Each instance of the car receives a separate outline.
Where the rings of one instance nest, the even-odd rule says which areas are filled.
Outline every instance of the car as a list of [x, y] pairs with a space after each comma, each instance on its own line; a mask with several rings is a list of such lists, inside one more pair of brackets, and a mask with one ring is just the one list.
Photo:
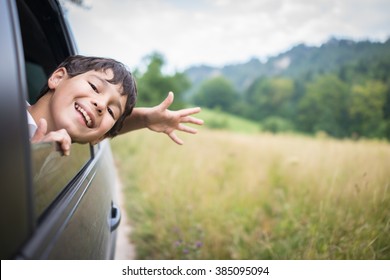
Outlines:
[[60, 62], [70, 55], [78, 54], [76, 45], [62, 7], [57, 0], [0, 0], [0, 35], [1, 41], [0, 62], [0, 82], [1, 86], [0, 103], [1, 154], [0, 177], [2, 181], [0, 191], [1, 223], [1, 259], [113, 259], [115, 255], [115, 242], [121, 215], [116, 195], [118, 180], [109, 141], [105, 140], [96, 145], [72, 143], [71, 156], [63, 156], [57, 151], [55, 143], [47, 143], [31, 144], [29, 140], [26, 109], [26, 102], [34, 103], [47, 78]]

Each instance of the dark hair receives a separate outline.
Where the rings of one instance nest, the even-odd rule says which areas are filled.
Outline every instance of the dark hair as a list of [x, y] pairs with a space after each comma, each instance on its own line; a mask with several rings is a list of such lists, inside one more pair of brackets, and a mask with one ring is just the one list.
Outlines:
[[[107, 82], [117, 85], [121, 83], [122, 89], [121, 95], [127, 95], [127, 98], [124, 112], [115, 123], [113, 127], [106, 133], [105, 137], [115, 137], [122, 128], [125, 118], [130, 115], [135, 105], [137, 96], [137, 88], [135, 79], [131, 73], [124, 64], [113, 59], [98, 57], [90, 57], [78, 55], [67, 57], [56, 69], [63, 67], [67, 70], [67, 75], [71, 78], [89, 71], [100, 71], [104, 72], [110, 69], [113, 71], [113, 78]], [[39, 98], [46, 94], [50, 90], [47, 82], [41, 91]]]

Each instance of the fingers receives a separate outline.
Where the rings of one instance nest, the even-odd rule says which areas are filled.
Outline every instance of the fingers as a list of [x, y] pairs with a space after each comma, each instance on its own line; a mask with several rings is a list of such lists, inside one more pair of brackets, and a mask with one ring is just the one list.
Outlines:
[[175, 129], [181, 131], [188, 133], [195, 134], [199, 131], [196, 129], [189, 126], [183, 125], [183, 123], [188, 123], [198, 125], [203, 125], [204, 121], [200, 119], [190, 116], [198, 113], [201, 111], [201, 107], [196, 107], [184, 109], [176, 111], [169, 111], [168, 108], [172, 104], [174, 100], [174, 96], [173, 92], [169, 92], [165, 100], [158, 105], [158, 111], [163, 112], [163, 123], [165, 127], [164, 129], [158, 130], [155, 129], [154, 131], [159, 131], [164, 132], [176, 143], [180, 145], [184, 143], [175, 133]]
[[183, 117], [181, 120], [182, 123], [190, 123], [198, 125], [203, 125], [204, 123], [204, 121], [200, 119], [193, 117], [187, 116], [189, 117]]
[[192, 108], [182, 109], [177, 112], [179, 113], [181, 117], [185, 117], [190, 115], [199, 113], [201, 110], [201, 108], [199, 107], [193, 107], [195, 108]]
[[168, 134], [168, 135], [175, 143], [179, 145], [183, 145], [184, 142], [179, 138], [177, 136], [175, 133], [175, 132], [172, 131], [172, 132]]
[[57, 142], [60, 144], [61, 150], [63, 154], [63, 155], [68, 156], [70, 155], [71, 141], [71, 139], [69, 135], [66, 131], [67, 130], [62, 130], [66, 132], [65, 133], [62, 139], [59, 141]]
[[198, 132], [197, 129], [184, 125], [180, 124], [178, 127], [178, 130], [188, 133], [195, 134]]
[[66, 156], [70, 155], [71, 141], [71, 139], [69, 135], [65, 129], [62, 129], [57, 131], [51, 132], [45, 137], [47, 141], [53, 141], [57, 142], [57, 143], [59, 150], [62, 154]]
[[46, 142], [56, 142], [58, 150], [64, 155], [66, 156], [70, 155], [71, 142], [71, 138], [68, 133], [65, 129], [57, 130], [59, 131], [54, 131], [47, 133], [47, 121], [43, 118], [39, 120], [36, 131], [31, 139], [31, 143]]
[[37, 129], [32, 138], [31, 137], [31, 142], [34, 143], [39, 142], [43, 139], [47, 132], [47, 121], [43, 118], [39, 120], [38, 124]]
[[189, 115], [200, 113], [201, 109], [202, 108], [196, 107], [195, 108], [191, 108], [185, 109], [180, 110], [179, 115], [180, 113], [181, 118], [180, 122], [183, 123], [190, 123], [198, 125], [203, 125], [204, 123], [205, 122], [201, 119], [196, 118]]
[[56, 131], [49, 132], [48, 134], [42, 136], [41, 133], [43, 133], [47, 127], [42, 126], [42, 131], [38, 132], [38, 131], [35, 133], [34, 138], [36, 135], [36, 138], [31, 140], [32, 143], [43, 142], [56, 142], [56, 146], [57, 148], [61, 153], [61, 154], [66, 156], [70, 155], [71, 143], [71, 138], [65, 129], [63, 129]]
[[173, 92], [169, 92], [167, 97], [166, 98], [160, 105], [162, 110], [166, 110], [173, 102], [174, 98], [174, 96]]

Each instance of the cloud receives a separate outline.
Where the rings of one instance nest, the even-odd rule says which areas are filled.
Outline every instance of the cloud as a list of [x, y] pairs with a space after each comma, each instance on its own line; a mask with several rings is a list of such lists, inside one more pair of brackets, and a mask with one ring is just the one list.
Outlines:
[[315, 0], [311, 1], [303, 0], [288, 1], [284, 0], [254, 0], [238, 1], [234, 0], [194, 1], [164, 0], [150, 0], [110, 1], [96, 0], [91, 2], [92, 10], [69, 7], [69, 18], [82, 53], [114, 57], [131, 66], [139, 64], [142, 57], [153, 51], [159, 51], [165, 55], [168, 63], [174, 68], [182, 69], [190, 65], [203, 63], [217, 65], [248, 60], [252, 57], [266, 58], [284, 51], [298, 43], [319, 44], [326, 41], [331, 35], [359, 39], [385, 40], [389, 35], [390, 17], [388, 13], [390, 9], [390, 0]]

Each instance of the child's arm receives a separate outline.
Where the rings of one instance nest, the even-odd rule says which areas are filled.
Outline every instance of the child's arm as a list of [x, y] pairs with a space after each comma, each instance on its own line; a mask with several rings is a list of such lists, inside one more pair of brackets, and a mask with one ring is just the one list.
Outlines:
[[166, 134], [176, 143], [182, 145], [183, 141], [175, 135], [175, 130], [177, 130], [193, 134], [197, 133], [197, 129], [184, 125], [184, 123], [190, 123], [199, 125], [203, 125], [203, 120], [190, 116], [201, 111], [199, 107], [184, 109], [176, 111], [171, 111], [167, 109], [173, 103], [174, 96], [172, 92], [170, 92], [165, 100], [157, 106], [149, 108], [134, 108], [132, 113], [125, 121], [122, 129], [120, 132], [121, 134], [135, 130], [144, 128], [148, 128], [153, 131], [158, 132], [162, 132]]
[[38, 123], [37, 129], [32, 138], [31, 139], [31, 143], [48, 142], [54, 142], [58, 143], [58, 149], [59, 147], [61, 153], [66, 156], [70, 155], [71, 139], [69, 135], [65, 129], [57, 130], [59, 131], [54, 131], [47, 133], [47, 123], [45, 119], [41, 119]]

